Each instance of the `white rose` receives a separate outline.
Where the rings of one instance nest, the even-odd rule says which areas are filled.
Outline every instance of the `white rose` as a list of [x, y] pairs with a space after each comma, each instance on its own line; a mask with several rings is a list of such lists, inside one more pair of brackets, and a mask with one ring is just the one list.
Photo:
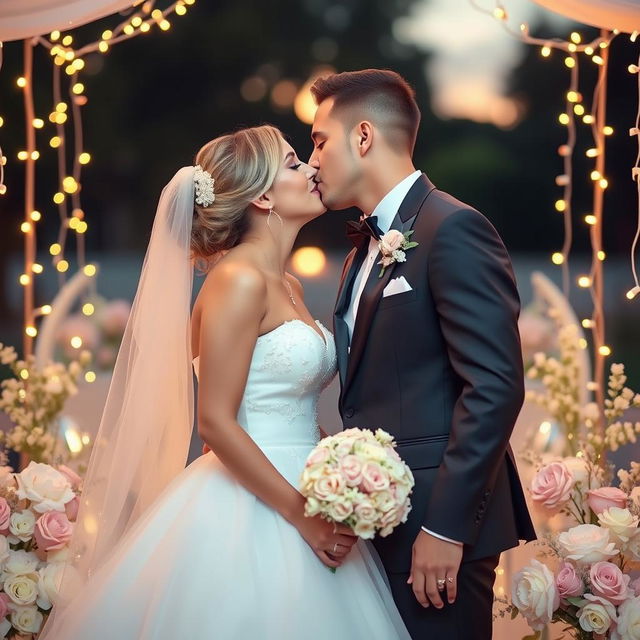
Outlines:
[[582, 607], [577, 613], [580, 626], [584, 631], [601, 635], [605, 633], [616, 619], [616, 611], [615, 606], [603, 598], [588, 593], [583, 595], [589, 602]]
[[381, 512], [386, 512], [392, 509], [396, 506], [396, 500], [389, 491], [381, 491], [371, 496], [377, 509]]
[[580, 483], [582, 491], [598, 488], [599, 484], [594, 484], [594, 479], [592, 478], [591, 484], [589, 481], [589, 467], [584, 458], [572, 457], [562, 458], [562, 461], [573, 477], [575, 482]]
[[550, 622], [554, 612], [559, 607], [560, 601], [554, 577], [550, 570], [542, 563], [534, 559], [530, 565], [514, 575], [512, 583], [512, 601], [519, 611], [525, 618], [531, 628], [537, 631], [541, 629]]
[[10, 550], [9, 543], [6, 536], [0, 534], [0, 566], [8, 559], [10, 554]]
[[364, 500], [355, 506], [355, 515], [358, 522], [363, 522], [372, 523], [376, 521], [378, 515], [377, 510], [374, 504], [368, 500]]
[[33, 503], [32, 508], [39, 513], [44, 513], [48, 511], [65, 511], [65, 505], [76, 496], [67, 478], [48, 464], [36, 463], [32, 461], [25, 470], [16, 475], [18, 486], [17, 494], [20, 499], [28, 499]]
[[387, 458], [387, 454], [383, 447], [377, 443], [361, 442], [356, 444], [355, 450], [359, 457], [363, 457], [369, 460], [379, 462], [385, 461]]
[[612, 631], [611, 640], [640, 640], [640, 597], [635, 597], [624, 602], [619, 606], [618, 611], [617, 625]]
[[335, 521], [342, 522], [352, 514], [354, 509], [351, 502], [341, 497], [330, 504], [328, 511], [329, 516]]
[[10, 551], [8, 560], [6, 562], [5, 567], [5, 571], [12, 574], [19, 575], [31, 574], [36, 572], [39, 562], [37, 555], [33, 552], [29, 552], [22, 550]]
[[33, 513], [29, 510], [25, 510], [20, 512], [14, 512], [10, 518], [10, 525], [9, 530], [15, 537], [23, 542], [27, 542], [32, 538], [36, 522], [36, 519]]
[[16, 605], [31, 605], [36, 601], [38, 594], [38, 588], [37, 586], [38, 578], [37, 574], [28, 574], [26, 575], [11, 575], [5, 580], [3, 585], [4, 591]]
[[38, 592], [37, 605], [41, 608], [46, 610], [50, 609], [55, 602], [59, 593], [65, 568], [65, 563], [61, 562], [53, 562], [40, 569], [38, 573], [38, 582], [37, 586]]
[[363, 539], [372, 539], [375, 534], [375, 526], [372, 522], [362, 521], [358, 521], [353, 528], [355, 534], [359, 537]]
[[607, 528], [612, 533], [611, 538], [621, 547], [625, 545], [637, 532], [640, 520], [637, 516], [633, 516], [627, 508], [611, 507], [601, 512], [598, 516], [598, 520], [601, 526]]
[[562, 557], [584, 564], [590, 564], [601, 561], [607, 560], [618, 553], [614, 543], [610, 541], [609, 529], [590, 524], [582, 524], [561, 533], [558, 537]]
[[22, 633], [35, 633], [39, 632], [42, 626], [44, 618], [35, 606], [19, 606], [13, 608], [10, 618], [12, 624], [16, 629]]

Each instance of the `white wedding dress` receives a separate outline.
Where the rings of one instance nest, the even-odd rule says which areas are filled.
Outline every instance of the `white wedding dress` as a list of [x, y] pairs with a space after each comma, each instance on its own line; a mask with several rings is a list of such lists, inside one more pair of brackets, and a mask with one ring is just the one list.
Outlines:
[[[103, 567], [90, 578], [90, 587], [60, 614], [58, 640], [389, 640], [409, 638], [371, 548], [360, 540], [341, 567], [333, 574], [318, 558], [293, 526], [236, 482], [212, 452], [199, 458], [183, 471], [120, 543]], [[319, 439], [316, 410], [319, 395], [336, 373], [336, 353], [332, 335], [317, 322], [324, 338], [302, 320], [291, 320], [257, 339], [238, 420], [285, 478], [296, 487], [307, 456]]]

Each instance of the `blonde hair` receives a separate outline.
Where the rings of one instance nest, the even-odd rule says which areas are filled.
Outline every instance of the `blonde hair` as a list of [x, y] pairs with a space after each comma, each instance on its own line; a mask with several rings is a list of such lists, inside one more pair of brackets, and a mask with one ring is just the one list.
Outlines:
[[237, 245], [248, 228], [247, 210], [250, 203], [263, 194], [271, 187], [279, 170], [283, 152], [281, 131], [272, 126], [265, 125], [238, 130], [234, 133], [218, 137], [204, 145], [197, 153], [194, 162], [210, 173], [215, 181], [215, 201], [207, 207], [195, 204], [191, 238], [192, 255], [198, 266], [206, 270], [220, 253]]

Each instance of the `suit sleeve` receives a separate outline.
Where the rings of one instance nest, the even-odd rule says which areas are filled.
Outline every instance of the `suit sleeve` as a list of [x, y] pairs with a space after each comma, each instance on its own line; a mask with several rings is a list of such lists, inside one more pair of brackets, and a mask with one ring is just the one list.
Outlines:
[[509, 256], [499, 236], [489, 221], [476, 211], [463, 209], [451, 214], [439, 225], [431, 248], [428, 266], [429, 283], [439, 317], [440, 326], [451, 364], [461, 384], [461, 392], [454, 406], [450, 439], [435, 480], [423, 525], [430, 530], [470, 545], [475, 543], [484, 512], [505, 454], [509, 439], [524, 398], [523, 363], [517, 322], [520, 304]]

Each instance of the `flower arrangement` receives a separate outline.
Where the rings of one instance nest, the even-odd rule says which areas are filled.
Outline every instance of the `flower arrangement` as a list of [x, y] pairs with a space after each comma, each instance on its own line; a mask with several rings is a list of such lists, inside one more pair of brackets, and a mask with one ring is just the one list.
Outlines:
[[51, 462], [57, 454], [56, 447], [57, 441], [54, 429], [55, 421], [68, 398], [77, 393], [77, 382], [85, 367], [91, 360], [90, 354], [84, 351], [79, 354], [79, 360], [73, 360], [67, 365], [60, 363], [50, 363], [40, 369], [36, 364], [34, 356], [30, 356], [24, 360], [18, 358], [14, 348], [0, 343], [0, 363], [9, 366], [14, 376], [1, 381], [0, 409], [6, 413], [13, 423], [13, 427], [8, 433], [0, 432], [0, 444], [15, 451], [27, 454], [31, 460], [38, 462]]
[[309, 456], [301, 476], [300, 489], [306, 499], [305, 514], [310, 517], [318, 514], [332, 521], [342, 523], [352, 528], [356, 535], [364, 539], [372, 539], [377, 532], [383, 537], [388, 536], [398, 524], [405, 522], [411, 508], [409, 497], [414, 485], [412, 472], [396, 452], [394, 438], [380, 428], [374, 432], [363, 429], [351, 428], [337, 434], [323, 438]]
[[625, 385], [627, 379], [623, 364], [611, 364], [606, 399], [602, 408], [592, 401], [581, 407], [579, 398], [577, 354], [579, 347], [576, 326], [564, 325], [558, 332], [559, 358], [553, 358], [537, 352], [527, 377], [542, 381], [544, 391], [528, 391], [528, 398], [546, 409], [563, 429], [567, 439], [568, 456], [547, 460], [538, 469], [529, 489], [533, 503], [547, 516], [565, 515], [567, 526], [545, 536], [541, 558], [513, 575], [511, 601], [502, 613], [510, 612], [512, 616], [522, 615], [536, 633], [530, 638], [540, 638], [545, 625], [562, 621], [577, 640], [640, 640], [640, 579], [634, 579], [630, 572], [640, 567], [640, 462], [631, 462], [629, 469], [614, 470], [607, 460], [607, 454], [636, 441], [640, 430], [640, 422], [624, 421], [625, 412], [633, 407], [640, 407], [640, 395]]
[[387, 267], [396, 262], [406, 262], [406, 251], [418, 246], [419, 242], [411, 241], [410, 239], [414, 232], [413, 230], [403, 233], [395, 229], [391, 229], [381, 237], [378, 243], [378, 247], [382, 257], [378, 264], [382, 266], [378, 277], [382, 278]]
[[57, 469], [45, 464], [32, 462], [21, 473], [14, 473], [7, 467], [0, 468], [0, 638], [21, 639], [33, 638], [41, 629], [59, 593], [68, 553], [68, 548], [78, 511], [81, 480], [71, 469], [61, 466]]
[[95, 367], [103, 371], [109, 371], [113, 368], [130, 313], [131, 305], [127, 300], [119, 299], [107, 301], [100, 297], [93, 297], [91, 303], [94, 312], [89, 316], [79, 313], [69, 315], [61, 325], [57, 334], [57, 342], [61, 359], [68, 362], [77, 358], [78, 351], [75, 338], [80, 338], [83, 347], [91, 352], [94, 356]]

